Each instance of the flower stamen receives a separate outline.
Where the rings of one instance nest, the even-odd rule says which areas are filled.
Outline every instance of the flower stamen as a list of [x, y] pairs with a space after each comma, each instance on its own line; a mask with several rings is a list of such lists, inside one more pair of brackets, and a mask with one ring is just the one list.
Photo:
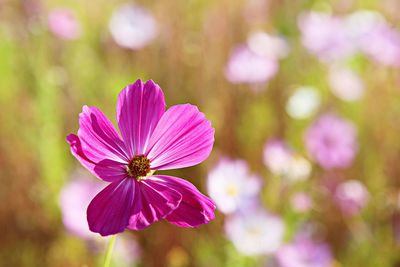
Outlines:
[[131, 160], [130, 161], [127, 166], [127, 174], [131, 177], [135, 178], [139, 180], [144, 177], [145, 177], [151, 172], [150, 165], [150, 161], [146, 156], [142, 155], [137, 155]]

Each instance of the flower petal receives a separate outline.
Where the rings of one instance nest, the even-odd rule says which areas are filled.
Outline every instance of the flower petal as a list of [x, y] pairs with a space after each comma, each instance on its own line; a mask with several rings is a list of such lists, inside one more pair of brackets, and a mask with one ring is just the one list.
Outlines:
[[170, 214], [166, 218], [169, 222], [181, 227], [196, 227], [203, 224], [207, 223], [215, 218], [214, 211], [216, 206], [212, 200], [198, 191], [198, 190], [194, 185], [187, 181], [183, 179], [175, 177], [158, 175], [154, 177], [156, 177], [162, 181], [165, 185], [179, 192], [182, 196], [182, 200], [177, 209], [176, 209]]
[[119, 162], [114, 161], [106, 159], [96, 163], [89, 159], [83, 151], [81, 142], [78, 136], [74, 135], [75, 134], [71, 134], [67, 136], [67, 141], [70, 145], [71, 152], [80, 163], [94, 175], [106, 181], [112, 182], [121, 180], [127, 176], [126, 172], [125, 165]]
[[100, 110], [95, 107], [84, 106], [82, 112], [79, 116], [79, 121], [80, 127], [78, 131], [78, 136], [81, 142], [82, 149], [86, 156], [92, 161], [96, 163], [106, 159], [111, 160], [116, 162], [127, 163], [129, 159], [124, 143], [110, 121], [105, 116]]
[[117, 120], [124, 141], [128, 149], [130, 157], [131, 156], [143, 154], [148, 144], [148, 140], [165, 110], [165, 106], [164, 95], [160, 87], [151, 80], [147, 81], [143, 86], [142, 80], [138, 80], [133, 84], [129, 85], [123, 89], [119, 95], [117, 105]]
[[135, 212], [135, 208], [136, 206], [134, 202], [135, 196], [138, 191], [137, 189], [136, 191], [137, 183], [134, 179], [127, 178], [120, 181], [114, 182], [109, 185], [99, 193], [95, 197], [88, 206], [87, 213], [87, 218], [89, 225], [89, 229], [104, 236], [115, 234], [124, 231], [128, 224], [130, 216]]
[[198, 107], [188, 104], [173, 106], [167, 110], [161, 118], [150, 139], [149, 151], [146, 153], [151, 162], [151, 169], [163, 170], [193, 166], [201, 162], [207, 158], [211, 152], [214, 141], [214, 130], [211, 126], [211, 123], [205, 118], [204, 114], [198, 111]]
[[135, 202], [135, 206], [137, 206], [136, 212], [130, 217], [128, 228], [134, 230], [140, 230], [145, 228], [151, 224], [164, 218], [174, 210], [177, 208], [182, 198], [181, 194], [175, 190], [170, 188], [161, 180], [156, 177], [151, 176], [139, 182], [140, 192], [140, 200]]

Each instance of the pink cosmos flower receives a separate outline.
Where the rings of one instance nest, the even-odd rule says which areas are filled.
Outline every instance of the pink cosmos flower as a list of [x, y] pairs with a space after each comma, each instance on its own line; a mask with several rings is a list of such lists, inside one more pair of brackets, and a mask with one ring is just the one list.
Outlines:
[[119, 95], [117, 105], [117, 120], [121, 135], [116, 130], [112, 124], [98, 108], [85, 106], [79, 117], [80, 127], [77, 134], [70, 134], [67, 138], [72, 154], [94, 175], [110, 184], [94, 197], [87, 209], [87, 218], [90, 230], [104, 236], [122, 232], [126, 229], [141, 230], [155, 222], [165, 218], [171, 223], [181, 227], [194, 227], [207, 223], [214, 218], [215, 203], [202, 194], [189, 182], [179, 178], [165, 175], [154, 175], [154, 171], [188, 167], [200, 163], [210, 155], [214, 141], [214, 131], [210, 123], [196, 107], [190, 104], [176, 105], [165, 111], [164, 95], [160, 87], [151, 80], [144, 84], [139, 80], [125, 87]]
[[306, 147], [311, 157], [320, 165], [325, 169], [342, 168], [348, 167], [353, 161], [357, 152], [356, 129], [352, 123], [337, 116], [332, 114], [326, 114], [319, 117], [308, 129], [306, 133], [305, 140]]
[[78, 38], [81, 33], [81, 27], [77, 19], [71, 10], [67, 9], [55, 9], [49, 14], [48, 19], [48, 25], [49, 29], [53, 34], [62, 39], [69, 40], [73, 40]]

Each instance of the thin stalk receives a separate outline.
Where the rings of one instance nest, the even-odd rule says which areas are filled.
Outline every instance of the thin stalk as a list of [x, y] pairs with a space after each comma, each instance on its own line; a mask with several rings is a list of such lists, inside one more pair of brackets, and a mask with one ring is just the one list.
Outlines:
[[111, 260], [114, 246], [116, 239], [116, 235], [113, 235], [110, 239], [108, 243], [107, 249], [106, 251], [104, 263], [103, 267], [109, 267], [110, 265]]

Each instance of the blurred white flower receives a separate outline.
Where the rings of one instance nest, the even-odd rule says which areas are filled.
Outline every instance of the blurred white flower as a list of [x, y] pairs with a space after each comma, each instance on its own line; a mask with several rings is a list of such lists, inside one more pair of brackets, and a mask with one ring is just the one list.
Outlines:
[[346, 68], [342, 68], [332, 67], [329, 73], [329, 83], [331, 91], [335, 96], [342, 100], [347, 101], [354, 101], [358, 100], [362, 98], [364, 94], [364, 84], [360, 77], [356, 73], [350, 69]]
[[127, 4], [119, 7], [113, 12], [109, 25], [110, 32], [116, 43], [122, 47], [132, 49], [141, 49], [150, 43], [158, 35], [158, 26], [156, 21], [151, 12], [144, 8], [136, 5]]
[[288, 180], [292, 182], [306, 180], [310, 175], [312, 169], [309, 161], [303, 157], [299, 155], [295, 154], [294, 153], [291, 157], [290, 161], [288, 163], [287, 170], [284, 177]]
[[349, 180], [342, 183], [336, 188], [334, 197], [336, 203], [342, 211], [346, 214], [350, 215], [354, 215], [360, 212], [362, 208], [366, 206], [369, 198], [369, 194], [366, 188], [360, 181], [356, 180]]
[[280, 247], [283, 239], [285, 228], [283, 221], [279, 217], [267, 213], [261, 210], [256, 210], [252, 211], [249, 211], [244, 214], [236, 214], [226, 220], [225, 225], [225, 229], [227, 236], [233, 243], [237, 250], [244, 255], [257, 255], [273, 253]]
[[256, 198], [261, 188], [261, 181], [259, 177], [250, 174], [246, 162], [242, 160], [235, 160], [223, 159], [209, 172], [207, 183], [208, 191], [211, 197], [215, 202], [218, 209], [222, 212], [227, 214], [238, 210], [251, 204]]
[[273, 59], [281, 59], [287, 57], [290, 50], [289, 46], [287, 42], [283, 37], [277, 35], [273, 35], [260, 31], [258, 31], [253, 33], [249, 36], [247, 41], [249, 48], [257, 54], [261, 55], [266, 56]]
[[319, 92], [315, 88], [308, 86], [302, 86], [295, 91], [289, 99], [286, 105], [286, 110], [289, 115], [293, 118], [298, 119], [305, 119], [309, 117], [315, 113], [320, 105], [321, 100]]

